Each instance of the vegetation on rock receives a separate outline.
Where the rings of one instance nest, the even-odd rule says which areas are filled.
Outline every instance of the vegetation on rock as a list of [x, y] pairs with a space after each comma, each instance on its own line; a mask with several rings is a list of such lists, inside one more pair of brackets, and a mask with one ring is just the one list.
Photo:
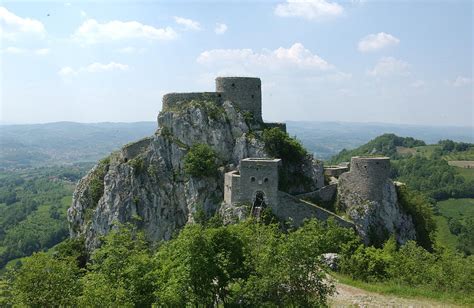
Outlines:
[[214, 150], [209, 146], [205, 144], [194, 144], [190, 149], [184, 158], [184, 169], [186, 173], [192, 176], [199, 177], [203, 177], [210, 176], [214, 175], [217, 169], [217, 156]]

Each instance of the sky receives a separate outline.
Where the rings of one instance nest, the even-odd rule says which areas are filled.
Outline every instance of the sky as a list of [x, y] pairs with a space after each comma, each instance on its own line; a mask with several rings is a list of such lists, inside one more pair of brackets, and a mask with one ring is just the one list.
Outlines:
[[354, 1], [319, 0], [231, 1], [195, 1], [2, 1], [0, 5], [0, 124], [40, 123], [62, 121], [93, 122], [119, 122], [154, 121], [162, 107], [161, 97], [168, 92], [214, 91], [216, 76], [249, 76], [262, 78], [263, 118], [267, 121], [324, 121], [383, 122], [401, 124], [474, 126], [473, 69], [473, 1]]

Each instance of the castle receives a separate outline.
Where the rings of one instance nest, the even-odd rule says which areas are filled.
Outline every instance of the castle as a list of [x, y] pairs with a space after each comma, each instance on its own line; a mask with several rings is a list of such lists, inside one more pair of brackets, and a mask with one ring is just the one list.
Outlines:
[[[237, 168], [224, 174], [224, 208], [237, 207], [244, 205], [249, 206], [251, 215], [258, 216], [264, 208], [269, 207], [274, 215], [283, 220], [290, 220], [297, 226], [302, 224], [305, 219], [314, 217], [323, 220], [333, 217], [339, 224], [354, 227], [353, 223], [317, 205], [323, 203], [334, 203], [338, 189], [339, 178], [343, 179], [344, 190], [353, 192], [362, 199], [375, 200], [381, 200], [381, 186], [389, 177], [389, 158], [354, 157], [350, 164], [320, 168], [320, 177], [315, 190], [292, 195], [279, 190], [279, 168], [282, 162], [280, 158], [247, 157], [241, 160]], [[266, 127], [278, 127], [286, 131], [285, 123], [263, 123], [261, 82], [259, 78], [239, 77], [217, 77], [216, 82], [216, 92], [170, 93], [163, 96], [163, 110], [170, 110], [181, 102], [196, 100], [203, 100], [212, 101], [220, 105], [228, 100], [243, 113], [250, 114], [256, 122], [262, 123]], [[325, 176], [329, 183], [325, 184], [324, 177]]]

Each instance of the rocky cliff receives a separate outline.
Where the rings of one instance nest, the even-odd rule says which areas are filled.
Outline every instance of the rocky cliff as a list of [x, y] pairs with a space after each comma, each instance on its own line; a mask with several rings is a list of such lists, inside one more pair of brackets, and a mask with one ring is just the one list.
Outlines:
[[[149, 240], [156, 241], [169, 239], [175, 232], [192, 220], [197, 207], [203, 208], [210, 216], [217, 210], [223, 199], [223, 173], [237, 168], [241, 159], [248, 157], [263, 157], [268, 156], [261, 138], [265, 124], [247, 116], [229, 101], [218, 104], [212, 101], [199, 101], [193, 100], [179, 102], [161, 112], [158, 118], [159, 128], [154, 136], [127, 145], [100, 162], [79, 183], [74, 193], [72, 205], [68, 211], [71, 237], [84, 236], [88, 250], [97, 247], [101, 235], [107, 234], [116, 223], [132, 222], [144, 231]], [[183, 161], [188, 150], [195, 144], [207, 144], [216, 152], [218, 169], [215, 176], [197, 177], [186, 174]], [[317, 168], [306, 167], [301, 175], [301, 167], [296, 166], [291, 169], [299, 171], [293, 176], [311, 179], [310, 188], [316, 188], [321, 176]], [[313, 166], [312, 157], [308, 156], [298, 165], [303, 166]], [[300, 184], [295, 187], [289, 186], [288, 191], [301, 191]]]

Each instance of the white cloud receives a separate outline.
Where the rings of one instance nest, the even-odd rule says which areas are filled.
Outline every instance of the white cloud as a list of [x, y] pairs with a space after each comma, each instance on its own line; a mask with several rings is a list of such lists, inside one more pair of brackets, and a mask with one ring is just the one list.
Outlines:
[[50, 53], [50, 49], [48, 48], [43, 48], [35, 50], [35, 53], [38, 55], [45, 56], [43, 55], [48, 55]]
[[370, 34], [361, 39], [358, 44], [358, 50], [362, 52], [367, 52], [376, 51], [386, 47], [398, 45], [400, 40], [393, 35], [382, 32], [375, 34]]
[[22, 54], [27, 52], [27, 50], [22, 48], [12, 47], [8, 47], [4, 49], [3, 48], [2, 52], [10, 54]]
[[343, 7], [337, 3], [333, 2], [329, 2], [325, 0], [287, 0], [286, 3], [278, 4], [274, 11], [277, 16], [286, 17], [301, 17], [305, 19], [312, 20], [321, 20], [332, 17], [336, 17], [342, 15], [344, 11]]
[[415, 88], [422, 88], [426, 85], [425, 81], [421, 80], [415, 80], [415, 81], [411, 83], [411, 86]]
[[222, 23], [216, 23], [216, 26], [214, 30], [216, 34], [224, 34], [227, 30], [228, 28], [226, 24]]
[[458, 76], [455, 80], [450, 83], [455, 87], [460, 87], [473, 84], [472, 83], [472, 79], [467, 77], [462, 76]]
[[181, 17], [175, 16], [174, 19], [176, 23], [184, 27], [185, 30], [190, 30], [197, 31], [201, 30], [201, 27], [199, 22], [189, 19]]
[[14, 47], [8, 47], [2, 50], [1, 49], [2, 53], [13, 54], [34, 54], [42, 56], [46, 55], [50, 53], [50, 49], [48, 48], [33, 49], [29, 49]]
[[122, 22], [124, 21], [113, 21], [102, 23], [100, 23], [93, 19], [88, 19], [78, 28], [73, 36], [74, 39], [82, 43], [89, 44], [102, 43], [100, 42], [134, 39], [165, 40], [172, 40], [177, 38], [177, 34], [171, 27], [161, 28], [156, 28], [152, 26], [146, 25], [136, 21]]
[[32, 38], [30, 37], [38, 38], [42, 38], [46, 35], [46, 31], [43, 24], [39, 21], [34, 19], [20, 17], [11, 12], [4, 7], [0, 7], [0, 36], [4, 39], [15, 41], [23, 37]]
[[408, 69], [409, 65], [407, 62], [390, 57], [384, 57], [379, 60], [375, 66], [373, 70], [368, 71], [369, 75], [377, 77], [383, 77], [395, 75], [408, 75], [409, 73]]
[[139, 48], [128, 46], [129, 47], [125, 47], [117, 49], [116, 51], [120, 53], [127, 54], [141, 54], [145, 53], [147, 49], [145, 48]]
[[87, 13], [83, 10], [80, 11], [80, 15], [82, 18], [86, 18], [87, 17]]
[[117, 70], [120, 71], [126, 71], [129, 69], [129, 65], [113, 62], [106, 64], [96, 62], [87, 66], [78, 68], [79, 69], [74, 69], [68, 66], [61, 68], [58, 72], [59, 75], [64, 76], [72, 76], [77, 75], [81, 73], [95, 73], [111, 71]]
[[201, 64], [216, 64], [224, 66], [228, 65], [235, 66], [241, 66], [249, 68], [256, 67], [272, 69], [291, 68], [306, 69], [310, 70], [313, 69], [322, 71], [331, 69], [334, 67], [316, 54], [314, 54], [303, 46], [301, 43], [295, 43], [288, 49], [281, 47], [272, 51], [264, 51], [260, 53], [254, 51], [250, 49], [216, 49], [202, 52], [197, 59], [197, 62]]

